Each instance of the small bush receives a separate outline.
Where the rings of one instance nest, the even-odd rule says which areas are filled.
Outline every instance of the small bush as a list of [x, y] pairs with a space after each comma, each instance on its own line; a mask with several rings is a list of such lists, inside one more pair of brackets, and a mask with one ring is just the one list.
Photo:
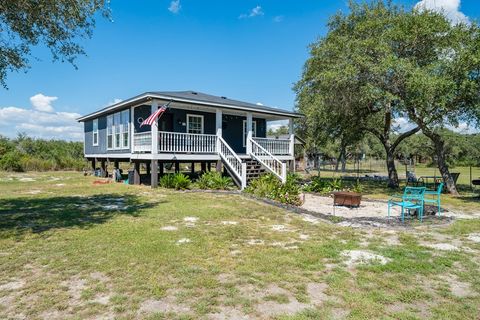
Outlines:
[[167, 188], [181, 190], [187, 189], [190, 187], [191, 181], [188, 176], [187, 176], [182, 173], [177, 173], [175, 174], [167, 174], [162, 177], [159, 182], [160, 186]]
[[215, 172], [205, 172], [197, 181], [198, 187], [201, 189], [224, 190], [226, 190], [230, 188], [233, 184], [233, 180], [229, 177], [225, 177], [220, 174], [221, 173]]
[[174, 188], [178, 190], [184, 190], [189, 188], [191, 183], [191, 182], [190, 178], [182, 173], [179, 173], [175, 174], [173, 179], [174, 181]]
[[274, 200], [287, 204], [300, 205], [301, 201], [299, 196], [300, 192], [300, 188], [297, 175], [292, 174], [288, 174], [286, 183], [282, 184], [278, 178], [272, 174], [267, 174], [251, 181], [250, 185], [244, 190], [247, 192], [257, 196]]
[[23, 166], [22, 165], [22, 159], [23, 155], [20, 152], [16, 151], [10, 151], [5, 154], [4, 154], [0, 160], [0, 167], [2, 170], [19, 172], [23, 172], [24, 170]]
[[174, 174], [167, 174], [163, 176], [162, 176], [159, 182], [160, 186], [165, 188], [169, 188], [171, 189], [175, 188]]

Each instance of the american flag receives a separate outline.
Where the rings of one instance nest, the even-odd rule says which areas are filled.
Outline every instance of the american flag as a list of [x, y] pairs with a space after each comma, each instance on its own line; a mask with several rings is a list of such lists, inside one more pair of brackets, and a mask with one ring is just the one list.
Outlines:
[[141, 123], [140, 126], [141, 127], [144, 125], [149, 125], [151, 126], [167, 109], [170, 102], [160, 107], [157, 111], [152, 114]]

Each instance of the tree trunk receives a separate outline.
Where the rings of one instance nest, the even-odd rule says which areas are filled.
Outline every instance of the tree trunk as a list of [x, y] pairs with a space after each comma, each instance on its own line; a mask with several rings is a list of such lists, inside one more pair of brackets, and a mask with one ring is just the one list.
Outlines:
[[336, 163], [336, 166], [335, 171], [338, 172], [339, 164], [340, 162], [342, 166], [340, 171], [345, 172], [346, 170], [346, 146], [345, 146], [342, 141], [340, 148], [340, 153]]
[[395, 166], [394, 157], [394, 153], [391, 148], [389, 148], [385, 147], [387, 155], [386, 156], [386, 162], [388, 174], [388, 187], [391, 188], [398, 188], [399, 186], [399, 180], [397, 171]]
[[431, 139], [434, 145], [437, 158], [437, 165], [443, 180], [446, 188], [450, 194], [455, 195], [459, 194], [456, 187], [455, 183], [449, 171], [448, 166], [446, 162], [445, 147], [445, 143], [443, 139], [439, 134], [432, 132], [426, 132], [424, 131], [425, 135]]

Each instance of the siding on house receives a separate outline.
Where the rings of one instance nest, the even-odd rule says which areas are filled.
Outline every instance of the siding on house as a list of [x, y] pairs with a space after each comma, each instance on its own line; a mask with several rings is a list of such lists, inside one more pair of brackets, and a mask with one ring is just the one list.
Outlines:
[[123, 149], [116, 149], [107, 150], [107, 116], [100, 116], [98, 119], [98, 146], [93, 146], [93, 119], [84, 122], [85, 148], [85, 154], [104, 154], [109, 153], [113, 154], [124, 153], [130, 153], [131, 140], [129, 144], [129, 148]]
[[[207, 112], [185, 110], [172, 108], [167, 110], [164, 115], [160, 118], [159, 130], [161, 130], [185, 133], [187, 129], [186, 125], [187, 119], [187, 114], [203, 115], [204, 119], [204, 134], [216, 134], [216, 114]], [[93, 120], [84, 121], [85, 143], [85, 154], [92, 154], [123, 153], [130, 153], [130, 149], [111, 150], [107, 150], [107, 116], [101, 116], [98, 123], [99, 137], [99, 141], [98, 146], [93, 146]], [[232, 148], [236, 153], [246, 153], [246, 149], [243, 145], [243, 122], [247, 117], [224, 114], [222, 118], [222, 133], [225, 140]], [[151, 126], [146, 126], [140, 127], [140, 123], [139, 118], [145, 119], [150, 115], [151, 111], [150, 105], [142, 105], [134, 109], [134, 132], [147, 132], [151, 130]], [[257, 137], [266, 137], [266, 120], [262, 118], [252, 118], [256, 122], [257, 130]], [[164, 123], [168, 121], [171, 123]]]

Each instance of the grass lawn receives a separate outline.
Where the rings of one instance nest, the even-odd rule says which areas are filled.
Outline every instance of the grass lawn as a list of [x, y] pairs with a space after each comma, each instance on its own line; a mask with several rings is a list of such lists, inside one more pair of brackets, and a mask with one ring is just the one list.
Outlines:
[[188, 193], [119, 184], [93, 185], [94, 178], [71, 172], [0, 174], [0, 319], [9, 319], [323, 319], [478, 319], [480, 315], [480, 220], [466, 220], [442, 227], [425, 226], [405, 229], [355, 229], [339, 226], [296, 214], [237, 195], [202, 193]]

